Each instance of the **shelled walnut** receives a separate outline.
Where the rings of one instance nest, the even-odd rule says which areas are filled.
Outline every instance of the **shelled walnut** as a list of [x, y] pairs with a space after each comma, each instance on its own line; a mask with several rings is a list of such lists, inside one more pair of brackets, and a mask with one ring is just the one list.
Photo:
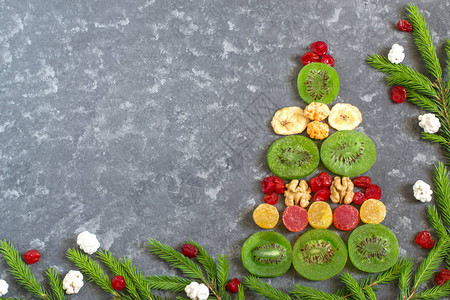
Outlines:
[[305, 208], [309, 205], [309, 201], [311, 198], [311, 189], [305, 180], [292, 180], [291, 182], [285, 185], [286, 189], [284, 192], [285, 199], [285, 203], [287, 206], [291, 206], [299, 204], [300, 206]]
[[335, 177], [330, 188], [330, 198], [333, 203], [340, 203], [344, 202], [346, 204], [350, 204], [353, 200], [354, 193], [353, 191], [354, 185], [352, 181], [351, 181], [349, 177], [343, 177], [341, 181], [341, 179], [339, 176]]

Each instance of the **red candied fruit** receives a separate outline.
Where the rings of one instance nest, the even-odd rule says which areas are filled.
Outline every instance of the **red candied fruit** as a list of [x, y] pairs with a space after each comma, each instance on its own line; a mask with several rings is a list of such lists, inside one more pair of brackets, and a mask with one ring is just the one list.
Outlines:
[[126, 285], [126, 284], [125, 280], [123, 276], [114, 276], [111, 281], [111, 285], [113, 288], [114, 289], [120, 291], [124, 289]]
[[306, 209], [297, 205], [292, 205], [294, 206], [288, 206], [284, 211], [282, 215], [282, 219], [283, 223], [288, 230], [292, 232], [297, 232], [301, 231], [307, 227], [308, 223], [308, 213]]
[[309, 179], [308, 184], [310, 186], [313, 193], [317, 193], [322, 187], [322, 183], [320, 179], [318, 177], [314, 177]]
[[391, 95], [392, 99], [395, 103], [402, 103], [406, 100], [407, 96], [407, 93], [405, 88], [401, 86], [393, 86], [391, 91]]
[[314, 197], [314, 201], [327, 201], [329, 199], [330, 195], [330, 190], [327, 188], [321, 188], [320, 190], [315, 193]]
[[275, 192], [276, 193], [269, 194], [265, 194], [264, 198], [264, 202], [271, 205], [275, 205], [278, 202], [279, 194]]
[[450, 280], [450, 270], [446, 269], [442, 269], [440, 273], [436, 275], [435, 280], [436, 284], [440, 286], [442, 285], [446, 282]]
[[435, 243], [435, 242], [432, 238], [430, 233], [427, 231], [421, 231], [416, 237], [416, 243], [426, 249], [429, 249], [433, 247]]
[[332, 67], [334, 67], [335, 63], [334, 58], [330, 55], [326, 54], [328, 55], [323, 55], [320, 60], [321, 63], [324, 63], [330, 65]]
[[366, 195], [362, 192], [358, 191], [359, 192], [355, 192], [353, 199], [353, 203], [359, 205], [361, 205], [368, 199], [364, 196]]
[[399, 20], [397, 24], [397, 28], [401, 31], [407, 32], [411, 32], [412, 31], [412, 27], [411, 23], [410, 23], [406, 20]]
[[27, 264], [33, 264], [39, 261], [40, 259], [40, 254], [37, 250], [33, 250], [35, 249], [27, 251], [24, 255], [24, 259]]
[[319, 62], [320, 61], [320, 57], [316, 53], [308, 52], [303, 55], [301, 60], [302, 60], [303, 65], [307, 65], [307, 64], [315, 62]]
[[279, 194], [283, 193], [285, 188], [284, 184], [284, 180], [276, 176], [270, 176], [265, 178], [264, 178], [262, 182], [262, 191], [267, 194], [271, 194], [275, 192]]
[[310, 48], [312, 53], [314, 53], [320, 56], [322, 56], [326, 54], [328, 50], [328, 47], [326, 43], [322, 41], [317, 41], [313, 43], [312, 43]]
[[361, 188], [367, 188], [371, 183], [371, 178], [367, 176], [360, 176], [353, 179], [353, 181], [354, 185]]
[[378, 185], [374, 184], [370, 184], [366, 189], [365, 191], [365, 195], [367, 199], [377, 199], [377, 200], [381, 199], [382, 193], [381, 189]]
[[330, 187], [332, 183], [332, 179], [331, 175], [330, 175], [325, 172], [321, 172], [318, 176], [319, 180], [320, 179], [322, 186], [322, 187], [326, 187], [328, 188]]
[[237, 278], [234, 278], [227, 283], [226, 288], [228, 292], [233, 293], [237, 293], [239, 288], [240, 282]]
[[334, 210], [333, 217], [333, 223], [336, 228], [340, 230], [347, 231], [349, 231], [355, 228], [358, 224], [360, 220], [358, 209], [350, 205], [340, 205]]
[[192, 258], [196, 257], [196, 256], [198, 252], [198, 248], [190, 244], [184, 244], [181, 249], [183, 255], [187, 257]]

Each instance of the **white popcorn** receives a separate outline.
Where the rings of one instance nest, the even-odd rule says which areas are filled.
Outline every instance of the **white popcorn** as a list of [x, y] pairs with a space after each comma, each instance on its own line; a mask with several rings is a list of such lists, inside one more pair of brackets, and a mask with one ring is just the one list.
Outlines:
[[422, 202], [430, 202], [432, 199], [432, 191], [430, 185], [421, 180], [417, 180], [413, 187], [414, 197], [418, 200]]
[[79, 234], [77, 238], [77, 243], [79, 246], [81, 250], [88, 254], [92, 254], [96, 252], [100, 246], [100, 244], [96, 237], [96, 235], [88, 232], [89, 231], [84, 231]]
[[397, 64], [401, 63], [404, 59], [405, 58], [404, 49], [403, 47], [397, 44], [394, 44], [388, 54], [388, 58], [391, 63]]
[[202, 283], [200, 284], [196, 282], [191, 282], [190, 284], [185, 287], [185, 291], [188, 297], [193, 300], [206, 300], [209, 296], [209, 291], [208, 287], [204, 284]]
[[431, 113], [426, 113], [428, 114], [420, 115], [418, 118], [419, 122], [419, 126], [424, 129], [424, 132], [429, 133], [436, 133], [439, 129], [441, 125], [439, 120], [435, 115]]
[[66, 275], [63, 280], [63, 289], [65, 290], [66, 294], [77, 294], [84, 284], [83, 280], [83, 276], [81, 272], [73, 270], [70, 270]]
[[8, 284], [5, 280], [0, 280], [0, 297], [6, 295], [8, 292], [9, 285]]

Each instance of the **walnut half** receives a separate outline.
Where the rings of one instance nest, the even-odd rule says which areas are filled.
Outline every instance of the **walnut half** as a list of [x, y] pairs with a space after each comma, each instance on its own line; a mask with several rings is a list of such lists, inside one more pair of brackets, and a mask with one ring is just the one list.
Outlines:
[[285, 199], [285, 203], [287, 206], [291, 206], [295, 205], [300, 204], [300, 206], [305, 208], [309, 205], [309, 201], [311, 198], [311, 190], [305, 180], [300, 181], [295, 179], [290, 182], [291, 183], [285, 184], [286, 188], [284, 192]]
[[343, 176], [342, 181], [340, 177], [335, 177], [330, 188], [330, 198], [333, 203], [340, 203], [344, 202], [346, 204], [350, 204], [353, 200], [354, 193], [353, 191], [354, 185], [352, 181], [351, 181], [349, 177], [344, 177]]

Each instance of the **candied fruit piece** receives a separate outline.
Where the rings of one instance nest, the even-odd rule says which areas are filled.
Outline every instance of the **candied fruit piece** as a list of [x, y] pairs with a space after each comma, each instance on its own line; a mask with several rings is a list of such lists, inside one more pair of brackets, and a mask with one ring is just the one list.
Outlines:
[[314, 122], [310, 122], [307, 126], [307, 132], [311, 139], [317, 139], [321, 140], [327, 138], [329, 134], [329, 128], [328, 124], [317, 121], [312, 121]]
[[330, 114], [330, 110], [327, 104], [317, 102], [313, 102], [306, 106], [304, 110], [304, 116], [311, 120], [320, 121], [325, 119]]
[[374, 199], [368, 199], [361, 205], [360, 212], [360, 217], [362, 222], [372, 224], [377, 224], [381, 223], [384, 219], [386, 214], [386, 210], [385, 206], [381, 201]]
[[310, 207], [308, 210], [308, 219], [309, 223], [313, 228], [320, 229], [325, 229], [329, 227], [332, 223], [333, 216], [332, 211], [328, 203], [320, 201], [321, 202], [314, 202]]
[[279, 213], [275, 206], [273, 206], [269, 204], [263, 203], [265, 204], [261, 204], [254, 210], [253, 214], [253, 218], [256, 224], [260, 227], [266, 229], [274, 228], [277, 224], [279, 219]]

